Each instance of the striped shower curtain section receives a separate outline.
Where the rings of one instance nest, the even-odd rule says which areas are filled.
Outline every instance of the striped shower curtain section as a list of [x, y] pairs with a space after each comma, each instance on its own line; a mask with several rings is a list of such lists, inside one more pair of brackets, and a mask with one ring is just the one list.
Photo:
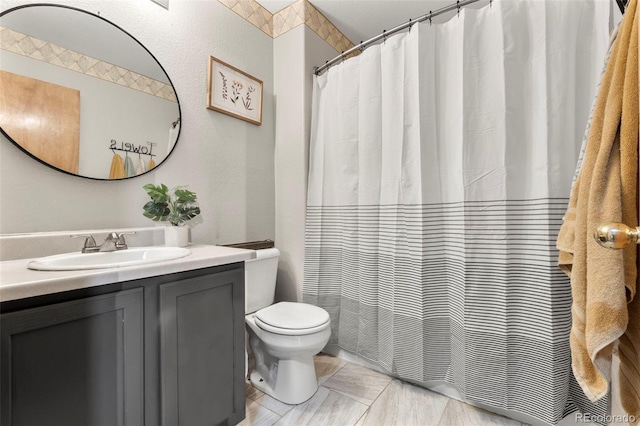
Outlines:
[[315, 78], [305, 245], [304, 301], [325, 308], [333, 320], [330, 348], [347, 351], [397, 377], [427, 387], [446, 384], [467, 401], [504, 412], [529, 423], [554, 424], [578, 407], [593, 414], [607, 415], [607, 400], [591, 405], [571, 376], [569, 343], [571, 292], [567, 277], [558, 268], [555, 241], [565, 211], [582, 138], [608, 45], [611, 2], [599, 0], [549, 1], [528, 0], [495, 2], [479, 9], [464, 9], [445, 24], [416, 23], [408, 33], [394, 36]]

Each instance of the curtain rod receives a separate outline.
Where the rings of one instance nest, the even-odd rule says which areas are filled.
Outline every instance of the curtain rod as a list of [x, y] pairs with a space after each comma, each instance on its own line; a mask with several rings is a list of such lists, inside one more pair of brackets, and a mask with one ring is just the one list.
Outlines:
[[481, 0], [464, 0], [458, 1], [456, 3], [428, 13], [414, 20], [410, 20], [389, 30], [385, 30], [380, 34], [353, 47], [342, 53], [319, 67], [314, 67], [314, 74], [318, 75], [335, 63], [346, 58], [350, 54], [358, 50], [363, 50], [370, 45], [391, 35], [410, 27], [417, 22], [422, 22], [447, 12], [453, 11], [462, 7], [476, 2]]
[[[417, 22], [421, 22], [432, 19], [433, 17], [455, 10], [476, 2], [481, 0], [464, 0], [458, 1], [456, 3], [428, 13], [414, 20], [410, 20], [403, 24], [397, 26], [388, 31], [384, 31], [380, 34], [351, 48], [332, 59], [328, 61], [323, 65], [319, 67], [314, 67], [314, 74], [318, 75], [340, 60], [344, 60], [350, 54], [358, 50], [363, 50], [370, 45], [395, 33], [410, 27]], [[624, 14], [627, 0], [616, 0], [622, 14]]]

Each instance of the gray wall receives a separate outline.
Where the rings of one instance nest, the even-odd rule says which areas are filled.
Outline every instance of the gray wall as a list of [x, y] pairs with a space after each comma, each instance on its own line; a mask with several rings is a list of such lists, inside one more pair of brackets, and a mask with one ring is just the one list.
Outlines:
[[[333, 57], [338, 53], [309, 28], [302, 24], [274, 40], [216, 1], [172, 0], [168, 11], [151, 1], [60, 0], [65, 4], [101, 14], [130, 33], [149, 49], [163, 66], [175, 85], [182, 109], [182, 129], [178, 145], [167, 161], [156, 170], [141, 177], [115, 182], [82, 179], [57, 172], [29, 158], [3, 137], [0, 143], [0, 234], [50, 231], [151, 226], [155, 224], [142, 216], [142, 207], [148, 198], [141, 187], [148, 182], [163, 183], [172, 186], [186, 184], [199, 195], [203, 222], [192, 230], [192, 240], [197, 243], [215, 244], [272, 238], [281, 252], [277, 296], [279, 300], [299, 300], [301, 296], [304, 254], [304, 231], [313, 67]], [[258, 126], [206, 109], [207, 61], [210, 54], [264, 81], [263, 125]], [[27, 2], [15, 0], [5, 0], [3, 10]]]
[[300, 26], [274, 39], [274, 85], [277, 103], [276, 114], [276, 147], [275, 151], [276, 203], [276, 245], [281, 251], [278, 274], [276, 300], [302, 301], [302, 293], [304, 257], [304, 239], [307, 187], [313, 68], [336, 56], [337, 52], [308, 27]]
[[[192, 236], [195, 243], [227, 243], [275, 237], [274, 152], [275, 130], [273, 79], [273, 39], [216, 1], [172, 0], [168, 11], [149, 0], [130, 1], [94, 0], [58, 0], [57, 4], [65, 4], [97, 13], [125, 29], [149, 49], [163, 66], [175, 85], [182, 109], [182, 129], [179, 142], [166, 163], [144, 176], [117, 182], [89, 180], [63, 174], [34, 161], [2, 136], [0, 143], [0, 234], [48, 231], [153, 226], [154, 222], [142, 217], [142, 207], [147, 200], [142, 185], [152, 182], [174, 186], [186, 184], [199, 195], [203, 222], [193, 229]], [[213, 55], [264, 81], [263, 125], [258, 126], [206, 109], [207, 69], [209, 55]], [[29, 2], [14, 0], [2, 0], [2, 10]]]

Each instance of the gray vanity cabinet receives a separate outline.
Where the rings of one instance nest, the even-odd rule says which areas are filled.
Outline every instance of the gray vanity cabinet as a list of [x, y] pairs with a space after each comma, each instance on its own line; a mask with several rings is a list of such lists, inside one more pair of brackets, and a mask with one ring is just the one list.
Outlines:
[[235, 425], [244, 418], [244, 275], [243, 262], [178, 273], [3, 303], [0, 319], [0, 426], [28, 425], [101, 426], [131, 425], [164, 426]]
[[0, 395], [2, 406], [0, 424], [5, 425], [137, 425], [143, 422], [143, 289], [139, 288], [3, 314], [0, 320], [0, 368], [1, 380]]
[[[161, 376], [164, 382], [162, 388], [163, 411], [162, 424], [166, 426], [181, 425], [193, 426], [226, 424], [234, 425], [244, 419], [244, 379], [240, 384], [236, 379], [244, 376], [244, 270], [232, 270], [209, 276], [202, 276], [165, 284], [160, 286], [161, 348]], [[241, 282], [243, 286], [237, 287], [236, 282]]]

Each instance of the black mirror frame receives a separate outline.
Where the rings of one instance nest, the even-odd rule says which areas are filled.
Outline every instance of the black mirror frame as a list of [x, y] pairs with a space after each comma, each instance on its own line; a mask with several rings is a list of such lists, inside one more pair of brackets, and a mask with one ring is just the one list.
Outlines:
[[155, 56], [136, 38], [127, 31], [114, 23], [101, 16], [91, 12], [71, 6], [49, 3], [32, 3], [14, 7], [0, 13], [0, 18], [9, 13], [21, 9], [42, 6], [63, 8], [77, 11], [99, 19], [113, 26], [127, 35], [147, 52], [154, 60], [161, 69], [174, 90], [178, 111], [180, 126], [177, 136], [171, 151], [167, 153], [166, 157], [152, 169], [138, 175], [117, 179], [100, 178], [81, 175], [72, 173], [54, 166], [42, 160], [31, 153], [24, 148], [18, 143], [0, 126], [0, 131], [6, 138], [27, 155], [48, 167], [68, 175], [92, 180], [103, 181], [121, 181], [142, 176], [154, 170], [167, 161], [173, 152], [179, 140], [182, 129], [182, 115], [180, 101], [174, 84], [165, 69]]

